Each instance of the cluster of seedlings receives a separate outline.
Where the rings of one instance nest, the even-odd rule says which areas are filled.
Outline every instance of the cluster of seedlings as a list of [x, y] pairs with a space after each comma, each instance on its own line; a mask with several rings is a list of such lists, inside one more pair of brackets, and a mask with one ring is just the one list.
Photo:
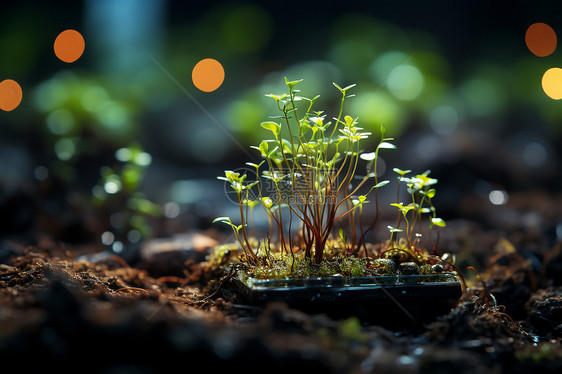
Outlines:
[[[433, 202], [437, 180], [431, 177], [429, 171], [412, 176], [410, 170], [393, 169], [398, 181], [396, 201], [389, 205], [398, 212], [396, 224], [388, 227], [390, 239], [376, 251], [367, 241], [367, 235], [374, 228], [381, 213], [378, 190], [389, 184], [390, 180], [380, 180], [377, 169], [381, 151], [397, 149], [391, 137], [387, 137], [384, 125], [380, 126], [380, 138], [371, 153], [361, 149], [372, 134], [359, 127], [359, 119], [344, 114], [344, 102], [353, 96], [348, 93], [355, 85], [343, 88], [333, 83], [342, 95], [337, 115], [330, 120], [323, 111], [314, 110], [314, 105], [319, 96], [309, 98], [302, 96], [296, 86], [303, 80], [291, 81], [285, 78], [288, 92], [281, 95], [267, 94], [275, 103], [280, 115], [260, 124], [271, 136], [252, 148], [258, 151], [262, 160], [258, 163], [248, 162], [244, 171], [227, 170], [219, 179], [224, 180], [232, 191], [239, 209], [240, 221], [235, 223], [230, 217], [220, 217], [214, 220], [231, 226], [239, 247], [237, 259], [252, 277], [260, 279], [301, 278], [342, 276], [349, 277], [406, 274], [437, 274], [450, 269], [450, 259], [438, 257], [427, 249], [429, 243], [434, 243], [430, 251], [435, 254], [439, 236], [438, 228], [446, 226], [445, 221], [437, 216]], [[269, 225], [267, 233], [259, 240], [254, 235], [254, 210], [259, 207], [265, 210]], [[408, 202], [400, 201], [402, 187], [408, 190]], [[429, 239], [422, 243], [424, 229]], [[370, 219], [366, 222], [364, 214], [368, 209]]]

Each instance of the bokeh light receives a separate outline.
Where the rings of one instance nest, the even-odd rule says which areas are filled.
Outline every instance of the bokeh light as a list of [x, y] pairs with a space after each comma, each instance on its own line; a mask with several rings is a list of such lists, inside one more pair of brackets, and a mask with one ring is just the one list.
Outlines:
[[507, 203], [508, 199], [508, 194], [503, 190], [492, 190], [489, 194], [489, 200], [492, 204], [497, 205], [504, 205]]
[[49, 172], [48, 168], [42, 165], [38, 165], [34, 170], [34, 177], [39, 181], [46, 181], [49, 176]]
[[196, 64], [192, 72], [192, 76], [193, 84], [200, 90], [206, 92], [212, 92], [219, 88], [223, 83], [225, 76], [225, 72], [221, 63], [214, 59], [208, 58], [200, 61]]
[[67, 138], [61, 138], [55, 143], [54, 148], [56, 154], [58, 158], [62, 161], [67, 161], [71, 159], [75, 155], [76, 151], [76, 145], [73, 139]]
[[82, 55], [84, 51], [85, 47], [85, 43], [84, 39], [80, 33], [75, 30], [70, 29], [64, 31], [59, 34], [55, 40], [54, 45], [54, 51], [56, 56], [63, 62], [70, 63], [74, 62], [79, 59]]
[[418, 97], [422, 91], [424, 83], [424, 79], [423, 76], [417, 67], [410, 65], [399, 65], [391, 72], [388, 78], [388, 87], [391, 93], [400, 100], [412, 100]]
[[180, 205], [175, 202], [169, 202], [164, 205], [164, 215], [168, 218], [174, 218], [178, 217], [181, 211], [180, 210]]
[[135, 243], [139, 242], [142, 238], [142, 234], [137, 230], [133, 229], [133, 230], [128, 231], [127, 236], [127, 240], [131, 243]]
[[562, 68], [550, 68], [544, 73], [542, 80], [542, 87], [545, 93], [552, 99], [557, 100], [562, 99]]
[[74, 125], [74, 120], [73, 116], [71, 112], [65, 109], [59, 109], [52, 112], [47, 115], [46, 120], [47, 126], [50, 132], [56, 135], [63, 135], [69, 133], [73, 129]]
[[22, 98], [22, 90], [19, 84], [16, 81], [9, 79], [0, 82], [0, 109], [7, 111], [11, 111], [15, 109], [21, 102]]
[[393, 70], [400, 65], [407, 64], [411, 58], [405, 53], [400, 51], [390, 51], [382, 54], [381, 56], [374, 60], [369, 69], [371, 75], [375, 81], [382, 84], [386, 84]]
[[460, 88], [460, 93], [467, 109], [470, 114], [476, 117], [487, 117], [498, 113], [502, 108], [504, 104], [504, 99], [500, 87], [496, 83], [489, 79], [482, 77], [475, 77], [465, 82]]
[[459, 122], [459, 117], [457, 111], [454, 107], [447, 105], [441, 105], [436, 108], [431, 112], [430, 117], [430, 124], [435, 132], [441, 135], [448, 135], [454, 132], [458, 126]]
[[550, 55], [555, 51], [557, 43], [557, 39], [555, 31], [548, 25], [544, 23], [533, 23], [527, 30], [525, 37], [525, 42], [529, 50], [538, 57], [544, 57]]
[[101, 240], [104, 245], [111, 245], [114, 241], [115, 238], [113, 233], [109, 231], [104, 231], [101, 236]]
[[349, 101], [349, 111], [354, 116], [358, 116], [362, 127], [375, 131], [379, 131], [381, 123], [384, 123], [389, 133], [393, 136], [397, 136], [402, 133], [406, 118], [406, 113], [400, 109], [400, 105], [396, 101], [390, 94], [376, 90], [370, 91], [359, 91], [356, 97]]
[[531, 167], [539, 167], [545, 164], [548, 158], [548, 154], [546, 148], [541, 144], [537, 142], [530, 142], [524, 146], [522, 154], [523, 159], [525, 163]]

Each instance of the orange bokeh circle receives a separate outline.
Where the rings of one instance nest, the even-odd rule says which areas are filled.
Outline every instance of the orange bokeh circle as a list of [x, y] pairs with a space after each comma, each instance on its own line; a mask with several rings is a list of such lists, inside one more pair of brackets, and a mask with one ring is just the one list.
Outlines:
[[223, 82], [225, 77], [225, 72], [223, 66], [216, 60], [208, 58], [198, 62], [193, 69], [192, 74], [192, 80], [194, 85], [200, 90], [206, 92], [212, 92], [219, 88]]
[[533, 23], [527, 30], [525, 37], [525, 42], [529, 50], [538, 57], [544, 57], [550, 55], [555, 51], [557, 43], [557, 39], [555, 31], [548, 25], [544, 23]]
[[17, 107], [21, 103], [22, 97], [22, 90], [19, 84], [16, 81], [9, 79], [0, 82], [0, 109], [7, 111], [11, 111]]
[[59, 34], [55, 40], [54, 45], [54, 50], [55, 54], [58, 58], [64, 62], [71, 63], [75, 61], [80, 58], [84, 51], [85, 47], [85, 43], [84, 39], [80, 33], [75, 30], [70, 29], [64, 31]]

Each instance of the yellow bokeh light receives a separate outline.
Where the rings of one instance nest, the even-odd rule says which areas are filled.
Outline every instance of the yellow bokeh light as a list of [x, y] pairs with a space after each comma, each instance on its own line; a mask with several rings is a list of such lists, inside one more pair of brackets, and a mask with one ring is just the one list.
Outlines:
[[545, 93], [552, 99], [557, 100], [562, 99], [562, 68], [550, 68], [544, 73], [542, 80], [542, 87]]

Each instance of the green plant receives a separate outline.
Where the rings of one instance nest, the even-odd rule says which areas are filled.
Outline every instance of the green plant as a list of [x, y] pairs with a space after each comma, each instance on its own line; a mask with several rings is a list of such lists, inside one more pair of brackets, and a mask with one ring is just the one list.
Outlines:
[[119, 163], [112, 167], [105, 166], [100, 169], [101, 178], [99, 182], [92, 190], [92, 197], [95, 205], [102, 208], [111, 214], [118, 213], [118, 219], [113, 219], [113, 230], [121, 240], [126, 242], [131, 236], [135, 237], [139, 240], [151, 236], [152, 230], [147, 221], [147, 217], [155, 217], [161, 214], [160, 206], [148, 200], [144, 194], [139, 191], [140, 183], [143, 178], [145, 169], [151, 164], [152, 159], [150, 155], [142, 149], [139, 144], [135, 143], [127, 147], [120, 148], [115, 152], [115, 156]]
[[[436, 210], [432, 202], [433, 197], [436, 195], [436, 188], [430, 188], [437, 183], [437, 179], [429, 178], [430, 170], [410, 178], [405, 176], [412, 171], [408, 170], [405, 171], [394, 167], [393, 171], [399, 175], [398, 180], [398, 185], [397, 202], [389, 204], [395, 207], [399, 210], [397, 227], [388, 226], [391, 236], [389, 248], [392, 248], [396, 242], [396, 234], [404, 231], [399, 228], [403, 217], [406, 225], [405, 233], [409, 247], [418, 247], [422, 234], [422, 229], [423, 215], [428, 215], [429, 233], [435, 227], [446, 227], [445, 221], [436, 215]], [[400, 200], [399, 189], [402, 182], [406, 184], [411, 202], [405, 206]], [[418, 230], [414, 235], [415, 225], [418, 224]], [[407, 219], [410, 215], [410, 220]]]
[[[384, 125], [380, 126], [380, 137], [372, 152], [365, 152], [362, 148], [371, 134], [359, 126], [359, 119], [344, 114], [344, 102], [353, 96], [348, 94], [355, 84], [343, 88], [334, 83], [341, 96], [337, 116], [329, 120], [324, 112], [313, 108], [319, 96], [312, 98], [303, 97], [295, 87], [303, 80], [291, 81], [284, 79], [289, 93], [265, 95], [273, 99], [280, 114], [260, 125], [272, 135], [252, 148], [258, 151], [263, 160], [259, 163], [246, 163], [250, 168], [246, 172], [227, 170], [218, 179], [226, 181], [234, 192], [240, 215], [240, 224], [236, 224], [228, 217], [220, 217], [214, 220], [230, 226], [244, 254], [242, 260], [263, 270], [257, 271], [275, 277], [295, 271], [303, 272], [301, 265], [303, 261], [313, 266], [312, 274], [324, 274], [326, 254], [332, 259], [362, 256], [369, 259], [369, 253], [365, 242], [367, 233], [374, 227], [380, 215], [378, 190], [391, 181], [379, 179], [377, 172], [380, 150], [391, 150], [396, 148], [391, 137], [387, 137]], [[431, 226], [441, 226], [445, 223], [436, 216], [432, 200], [436, 190], [427, 188], [437, 182], [425, 173], [412, 178], [405, 178], [406, 172], [395, 169], [400, 175], [398, 189], [403, 181], [407, 186], [413, 202], [407, 206], [395, 203], [406, 221], [406, 232], [409, 243], [407, 251], [418, 250], [417, 242], [411, 239], [414, 223], [421, 227], [422, 215], [432, 213]], [[266, 211], [270, 228], [266, 238], [259, 241], [253, 239], [252, 217], [254, 208], [259, 205]], [[342, 262], [338, 260], [332, 273], [345, 272], [347, 276], [360, 276], [365, 274], [364, 270], [343, 270]], [[375, 208], [370, 222], [363, 222], [363, 213], [369, 204]], [[400, 219], [396, 228], [392, 228], [391, 246], [395, 240], [400, 224]], [[335, 224], [347, 218], [347, 229]], [[368, 261], [361, 266], [380, 266]], [[365, 175], [358, 175], [360, 170], [366, 170]], [[290, 258], [289, 266], [285, 258]]]

